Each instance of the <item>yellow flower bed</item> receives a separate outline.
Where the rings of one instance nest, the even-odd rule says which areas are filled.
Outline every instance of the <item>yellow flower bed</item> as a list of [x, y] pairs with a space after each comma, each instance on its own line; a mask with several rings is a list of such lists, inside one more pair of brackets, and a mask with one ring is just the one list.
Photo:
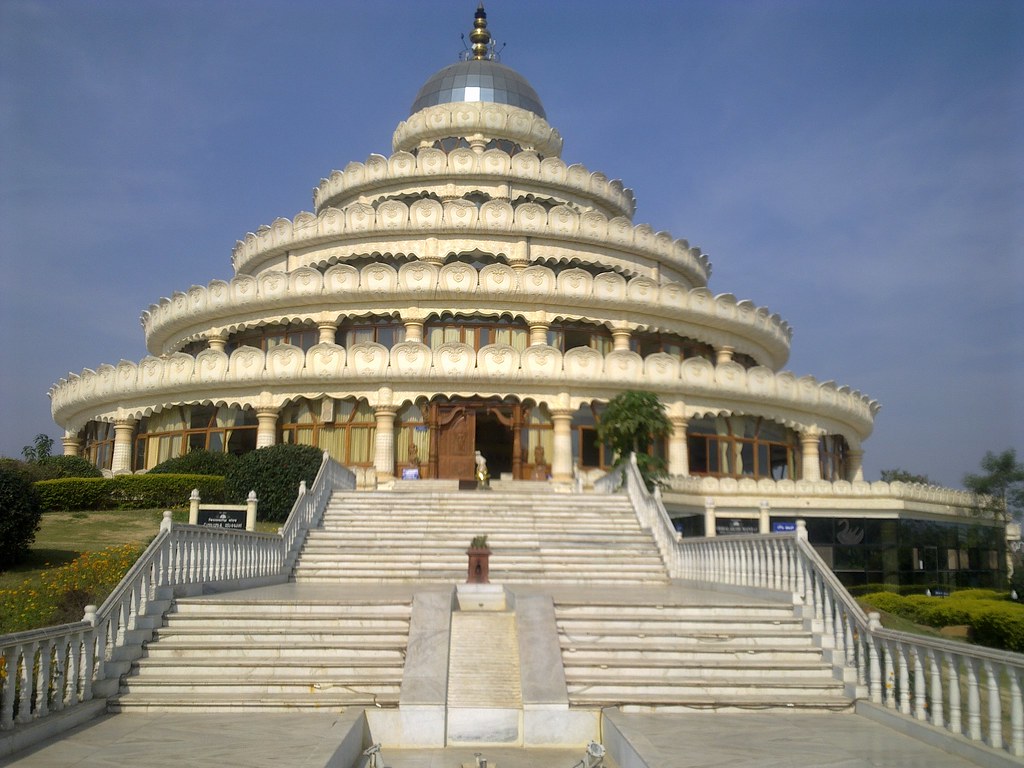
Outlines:
[[0, 590], [0, 634], [4, 634], [81, 620], [85, 604], [101, 604], [145, 549], [137, 544], [123, 544], [92, 552], [86, 552], [70, 563], [43, 571], [38, 580], [30, 580], [15, 588]]

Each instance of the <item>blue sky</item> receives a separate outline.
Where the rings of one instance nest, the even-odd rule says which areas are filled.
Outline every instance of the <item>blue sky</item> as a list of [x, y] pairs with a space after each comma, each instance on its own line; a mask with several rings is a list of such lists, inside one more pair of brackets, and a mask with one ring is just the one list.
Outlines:
[[[956, 487], [987, 451], [1014, 447], [1024, 456], [1024, 53], [1024, 3], [944, 0], [588, 2], [490, 0], [486, 9], [504, 61], [529, 79], [565, 140], [564, 158], [625, 181], [639, 199], [636, 219], [703, 247], [714, 263], [710, 289], [768, 306], [795, 328], [788, 370], [851, 386], [883, 403], [864, 457], [868, 480], [896, 465]], [[363, 2], [286, 0], [106, 0], [99, 2], [0, 0], [0, 323], [0, 455], [17, 456], [39, 431], [61, 437], [49, 416], [48, 387], [68, 372], [146, 355], [139, 314], [163, 295], [231, 276], [230, 249], [249, 230], [312, 207], [311, 189], [333, 169], [390, 149], [391, 134], [428, 76], [457, 58], [477, 0]]]

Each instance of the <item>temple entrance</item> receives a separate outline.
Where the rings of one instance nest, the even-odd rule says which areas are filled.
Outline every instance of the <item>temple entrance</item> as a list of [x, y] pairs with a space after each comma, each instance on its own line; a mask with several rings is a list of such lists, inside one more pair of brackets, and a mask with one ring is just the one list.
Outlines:
[[522, 423], [522, 408], [518, 402], [494, 399], [460, 399], [451, 401], [441, 400], [430, 403], [429, 420], [435, 450], [431, 449], [430, 476], [435, 478], [471, 480], [475, 477], [474, 451], [479, 451], [486, 459], [491, 477], [497, 478], [503, 473], [511, 473], [518, 478], [520, 471], [519, 427]]

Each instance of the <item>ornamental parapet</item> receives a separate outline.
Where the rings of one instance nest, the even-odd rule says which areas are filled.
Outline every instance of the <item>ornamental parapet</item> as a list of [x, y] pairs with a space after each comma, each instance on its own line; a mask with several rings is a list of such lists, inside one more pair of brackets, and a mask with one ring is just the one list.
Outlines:
[[213, 281], [207, 286], [195, 286], [150, 306], [140, 319], [146, 334], [147, 348], [157, 354], [169, 353], [213, 327], [272, 312], [284, 318], [302, 312], [362, 312], [386, 299], [388, 313], [401, 310], [400, 301], [428, 310], [432, 300], [441, 309], [450, 309], [461, 301], [471, 302], [479, 309], [492, 302], [501, 311], [533, 311], [541, 304], [551, 317], [560, 313], [592, 318], [602, 313], [619, 313], [654, 330], [675, 324], [687, 324], [702, 341], [727, 343], [772, 368], [781, 367], [787, 360], [792, 328], [775, 313], [729, 294], [712, 295], [706, 288], [689, 289], [677, 283], [657, 283], [641, 276], [628, 280], [613, 271], [596, 275], [577, 268], [556, 273], [550, 268], [537, 264], [518, 271], [504, 264], [489, 265], [480, 270], [459, 262], [441, 266], [415, 260], [397, 268], [380, 262], [357, 269], [347, 264], [334, 265], [323, 272], [306, 266], [287, 273], [271, 270], [258, 276], [240, 275], [229, 281]]
[[394, 132], [392, 146], [394, 151], [415, 149], [419, 147], [428, 147], [436, 140], [453, 137], [509, 140], [527, 150], [534, 150], [544, 157], [560, 155], [563, 141], [558, 131], [539, 115], [516, 106], [486, 102], [453, 102], [431, 106], [418, 111], [400, 123]]
[[841, 509], [869, 514], [874, 511], [893, 511], [894, 503], [938, 515], [971, 516], [979, 506], [977, 497], [971, 492], [938, 486], [898, 482], [830, 481], [822, 480], [762, 479], [701, 476], [674, 476], [667, 479], [666, 501], [688, 497], [699, 500], [714, 498], [717, 506], [756, 506], [758, 500], [768, 501], [781, 515], [781, 508], [791, 508], [812, 513], [818, 508], [817, 498], [831, 516]]
[[549, 210], [536, 203], [524, 203], [514, 206], [502, 200], [491, 200], [479, 206], [466, 200], [437, 201], [426, 197], [409, 205], [397, 200], [386, 201], [375, 207], [357, 202], [343, 209], [327, 208], [316, 214], [302, 211], [292, 221], [282, 217], [248, 235], [234, 246], [232, 261], [236, 274], [256, 274], [290, 252], [353, 240], [360, 242], [359, 254], [390, 249], [370, 247], [374, 240], [415, 235], [412, 253], [420, 253], [424, 236], [450, 234], [458, 236], [487, 234], [577, 243], [595, 250], [620, 251], [676, 271], [693, 286], [706, 286], [710, 273], [710, 262], [706, 254], [683, 239], [674, 239], [668, 232], [656, 232], [647, 224], [635, 225], [624, 215], [610, 219], [598, 211], [580, 212], [566, 205], [556, 206]]
[[364, 162], [351, 162], [341, 171], [335, 170], [314, 189], [313, 198], [315, 210], [319, 211], [332, 206], [342, 207], [344, 202], [377, 194], [384, 190], [418, 189], [438, 185], [491, 179], [497, 182], [521, 182], [528, 186], [542, 187], [546, 193], [582, 199], [612, 212], [611, 217], [622, 216], [631, 219], [636, 209], [636, 201], [632, 190], [624, 187], [620, 180], [609, 180], [604, 173], [590, 171], [581, 164], [568, 165], [559, 157], [542, 157], [531, 151], [511, 154], [496, 148], [477, 153], [467, 148], [456, 148], [446, 153], [440, 149], [426, 148], [414, 153], [400, 151], [389, 157], [373, 154]]
[[100, 414], [118, 414], [122, 417], [142, 416], [173, 404], [188, 402], [229, 402], [247, 405], [274, 405], [258, 399], [266, 391], [283, 401], [298, 395], [334, 393], [342, 397], [369, 381], [426, 392], [479, 388], [497, 392], [587, 392], [586, 399], [609, 399], [624, 388], [642, 386], [668, 399], [684, 399], [689, 413], [760, 414], [797, 429], [811, 424], [846, 436], [857, 445], [870, 434], [878, 403], [859, 393], [833, 383], [757, 368], [747, 371], [732, 361], [716, 366], [698, 357], [680, 362], [670, 355], [658, 354], [643, 358], [633, 352], [617, 351], [604, 355], [584, 347], [565, 352], [540, 344], [519, 351], [508, 345], [489, 345], [477, 350], [464, 343], [448, 343], [434, 349], [417, 342], [401, 342], [390, 349], [377, 343], [360, 343], [349, 348], [322, 343], [305, 350], [285, 344], [266, 351], [244, 346], [228, 354], [208, 349], [193, 357], [184, 353], [104, 366], [62, 379], [49, 391], [54, 419], [67, 430], [75, 431]]

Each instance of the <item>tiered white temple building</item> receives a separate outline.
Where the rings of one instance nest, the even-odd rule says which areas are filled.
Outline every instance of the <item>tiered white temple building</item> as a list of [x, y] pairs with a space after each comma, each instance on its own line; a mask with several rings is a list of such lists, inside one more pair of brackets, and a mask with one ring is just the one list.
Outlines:
[[[232, 256], [234, 278], [173, 293], [141, 316], [150, 357], [69, 375], [50, 390], [53, 417], [65, 429], [64, 452], [83, 455], [112, 472], [141, 471], [192, 449], [242, 452], [284, 441], [316, 445], [359, 473], [372, 486], [417, 470], [423, 478], [473, 478], [475, 450], [486, 456], [492, 476], [586, 483], [607, 469], [613, 458], [594, 441], [603, 403], [626, 388], [656, 392], [667, 407], [674, 431], [663, 447], [673, 485], [664, 496], [685, 531], [714, 533], [817, 515], [835, 537], [844, 529], [867, 536], [867, 521], [929, 520], [955, 524], [967, 503], [962, 493], [863, 483], [862, 444], [871, 433], [878, 403], [846, 387], [784, 372], [792, 330], [778, 315], [753, 303], [710, 291], [708, 257], [682, 239], [633, 221], [633, 192], [597, 171], [561, 160], [562, 138], [547, 119], [539, 97], [522, 76], [496, 60], [483, 9], [479, 9], [465, 58], [429, 78], [393, 137], [393, 150], [333, 172], [315, 188], [313, 211], [279, 219], [238, 241]], [[877, 562], [855, 580], [881, 581], [901, 564]], [[988, 548], [973, 569], [986, 570], [996, 553]], [[935, 555], [937, 569], [949, 573], [949, 555]], [[925, 561], [916, 549], [905, 560]]]

